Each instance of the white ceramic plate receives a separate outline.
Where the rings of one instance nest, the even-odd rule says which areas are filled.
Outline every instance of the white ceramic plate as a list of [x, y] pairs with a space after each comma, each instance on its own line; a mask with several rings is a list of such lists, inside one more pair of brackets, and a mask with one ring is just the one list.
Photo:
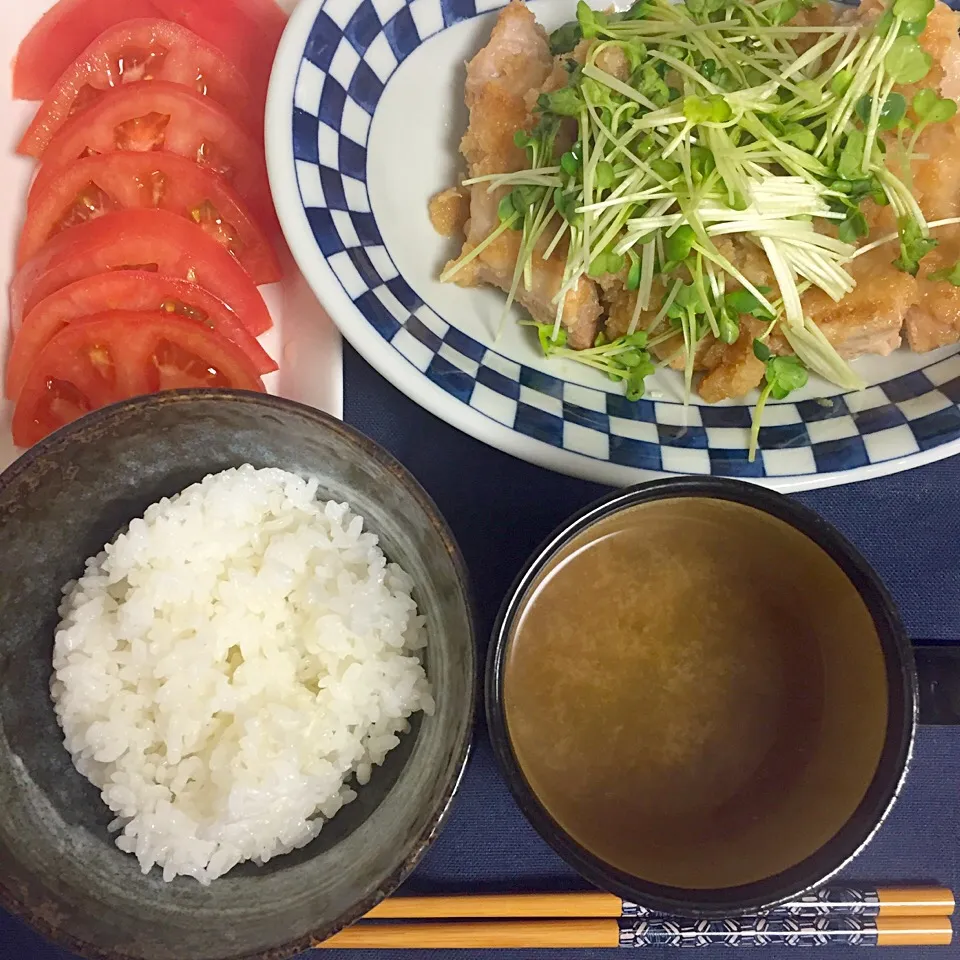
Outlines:
[[[283, 283], [261, 288], [276, 324], [260, 341], [281, 366], [279, 371], [264, 379], [269, 391], [315, 406], [338, 417], [342, 415], [342, 382], [340, 337], [294, 265], [287, 263], [287, 278]], [[15, 250], [23, 220], [27, 190], [35, 169], [34, 160], [15, 155], [15, 148], [37, 105], [12, 100], [10, 68], [20, 40], [51, 5], [54, 0], [0, 0], [0, 110], [0, 286], [4, 304], [13, 270]], [[12, 405], [0, 394], [0, 470], [9, 465], [19, 452], [13, 445], [10, 430]], [[9, 323], [4, 323], [0, 329], [0, 369], [4, 369], [10, 344]], [[290, 8], [296, 0], [289, 0], [281, 5]]]
[[[752, 465], [746, 460], [752, 401], [711, 406], [693, 401], [684, 425], [680, 375], [665, 370], [648, 383], [648, 399], [628, 404], [617, 385], [575, 363], [543, 359], [529, 331], [510, 323], [499, 340], [493, 334], [504, 296], [491, 289], [466, 290], [437, 282], [439, 269], [457, 247], [434, 232], [426, 215], [429, 196], [456, 181], [461, 172], [456, 148], [467, 121], [463, 100], [464, 63], [485, 43], [502, 0], [302, 0], [282, 42], [267, 104], [268, 163], [274, 196], [287, 238], [303, 273], [346, 337], [375, 368], [414, 400], [468, 434], [530, 462], [600, 482], [626, 485], [662, 472], [745, 477], [784, 490], [801, 490], [896, 472], [960, 452], [960, 355], [955, 347], [920, 356], [903, 350], [888, 358], [862, 358], [856, 366], [871, 388], [848, 395], [819, 380], [786, 402], [768, 405], [761, 434], [762, 453]], [[533, 0], [530, 6], [549, 30], [574, 15], [575, 0]]]

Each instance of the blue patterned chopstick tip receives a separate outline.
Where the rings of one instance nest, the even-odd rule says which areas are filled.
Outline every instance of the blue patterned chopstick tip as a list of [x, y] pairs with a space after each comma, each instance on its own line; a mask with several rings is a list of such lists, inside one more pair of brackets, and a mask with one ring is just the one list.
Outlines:
[[838, 945], [877, 946], [879, 936], [876, 921], [873, 917], [843, 916], [817, 917], [782, 916], [711, 920], [687, 920], [675, 918], [620, 920], [619, 945], [625, 948], [654, 947], [762, 946], [821, 946]]
[[[815, 918], [824, 916], [835, 917], [858, 917], [869, 918], [878, 916], [880, 911], [880, 900], [876, 890], [847, 887], [828, 887], [804, 895], [790, 902], [757, 913], [755, 917], [782, 917]], [[625, 919], [665, 919], [665, 915], [629, 901], [622, 901], [621, 917]]]

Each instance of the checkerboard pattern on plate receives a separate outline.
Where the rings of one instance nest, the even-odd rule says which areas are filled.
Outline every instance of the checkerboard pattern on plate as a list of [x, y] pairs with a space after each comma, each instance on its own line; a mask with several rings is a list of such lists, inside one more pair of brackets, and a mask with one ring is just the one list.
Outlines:
[[653, 471], [758, 478], [844, 471], [915, 453], [960, 437], [960, 355], [856, 394], [827, 400], [768, 405], [760, 434], [761, 454], [753, 464], [746, 459], [751, 410], [745, 406], [683, 406], [646, 399], [632, 404], [618, 393], [586, 388], [514, 362], [448, 324], [400, 277], [385, 246], [370, 205], [366, 182], [368, 133], [381, 95], [396, 67], [429, 37], [448, 26], [502, 5], [501, 0], [324, 0], [302, 57], [292, 112], [292, 135], [300, 194], [316, 241], [347, 294], [373, 328], [409, 362], [453, 398], [522, 435], [583, 456]]

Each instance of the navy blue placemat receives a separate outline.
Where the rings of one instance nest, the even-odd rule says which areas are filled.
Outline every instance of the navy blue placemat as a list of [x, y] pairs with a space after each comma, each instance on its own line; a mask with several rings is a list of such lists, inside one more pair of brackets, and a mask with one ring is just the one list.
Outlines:
[[[530, 551], [567, 516], [604, 492], [603, 488], [532, 467], [470, 439], [425, 412], [385, 382], [348, 348], [345, 357], [346, 419], [392, 451], [425, 485], [455, 530], [472, 576], [483, 646], [499, 604]], [[912, 638], [943, 641], [960, 640], [960, 460], [952, 460], [889, 478], [799, 496], [839, 528], [867, 555], [893, 593]], [[481, 722], [468, 771], [448, 825], [406, 885], [407, 892], [427, 893], [577, 889], [584, 885], [525, 822], [499, 779]], [[960, 888], [960, 729], [923, 727], [918, 740], [915, 761], [902, 799], [867, 851], [845, 872], [847, 877], [869, 883], [932, 883]], [[0, 960], [63, 960], [70, 955], [45, 943], [24, 925], [0, 912]], [[484, 951], [489, 960], [566, 960], [610, 955], [609, 951]], [[382, 960], [386, 951], [329, 951], [329, 960]], [[754, 949], [702, 948], [697, 956], [736, 959], [755, 955]], [[912, 959], [957, 955], [941, 948], [911, 948], [897, 953]], [[393, 952], [400, 960], [435, 960], [456, 955], [437, 952]], [[816, 956], [826, 960], [850, 956], [851, 948], [816, 948]], [[790, 955], [790, 948], [764, 948], [764, 955]], [[666, 958], [674, 951], [651, 951]]]

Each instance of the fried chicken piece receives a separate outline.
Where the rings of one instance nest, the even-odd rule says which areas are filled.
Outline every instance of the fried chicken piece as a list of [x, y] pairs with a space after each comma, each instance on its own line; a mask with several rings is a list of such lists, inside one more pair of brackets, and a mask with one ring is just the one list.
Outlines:
[[805, 313], [816, 323], [842, 357], [850, 359], [869, 353], [884, 356], [901, 346], [900, 332], [909, 309], [919, 298], [916, 280], [908, 274], [893, 268], [891, 261], [895, 255], [895, 246], [884, 245], [854, 260], [847, 268], [858, 285], [837, 304], [818, 288], [808, 291], [802, 299]]
[[[466, 100], [471, 120], [460, 146], [471, 177], [520, 170], [526, 166], [525, 152], [514, 144], [514, 134], [519, 128], [530, 129], [533, 124], [531, 113], [538, 92], [548, 83], [558, 84], [557, 63], [551, 55], [547, 35], [524, 4], [514, 0], [500, 13], [489, 42], [467, 65]], [[561, 242], [551, 259], [543, 260], [542, 255], [560, 222], [549, 225], [534, 252], [530, 290], [521, 281], [515, 298], [540, 322], [554, 323], [557, 309], [552, 301], [562, 286], [566, 248]], [[522, 234], [511, 230], [502, 234], [453, 279], [465, 287], [487, 282], [508, 292], [512, 286]], [[584, 278], [565, 297], [561, 320], [568, 333], [568, 344], [579, 349], [593, 344], [601, 312], [596, 285]], [[486, 183], [471, 187], [470, 212], [463, 255], [475, 248], [498, 226], [498, 205], [506, 189], [490, 192]]]
[[932, 272], [951, 268], [960, 258], [960, 227], [950, 227], [938, 231], [941, 244], [921, 262], [918, 285], [920, 299], [917, 305], [908, 312], [904, 326], [904, 334], [911, 349], [917, 352], [924, 352], [960, 341], [960, 289], [945, 281], [934, 282], [927, 279]]
[[[917, 284], [917, 302], [907, 313], [903, 330], [911, 349], [921, 352], [960, 341], [960, 290], [947, 282], [934, 282], [927, 279], [932, 272], [952, 267], [960, 255], [960, 237], [955, 226], [935, 231], [940, 245], [922, 261]], [[918, 141], [917, 152], [927, 157], [913, 163], [913, 185], [919, 203], [929, 218], [943, 219], [960, 216], [960, 117], [954, 117], [950, 122], [928, 126]], [[959, 16], [941, 3], [937, 3], [927, 20], [927, 26], [920, 38], [921, 44], [935, 59], [930, 73], [924, 80], [924, 85], [938, 84], [941, 96], [960, 98], [960, 38], [958, 32]]]
[[469, 214], [469, 193], [463, 188], [455, 187], [444, 190], [430, 199], [428, 211], [432, 226], [440, 236], [451, 237], [463, 232]]
[[716, 341], [703, 353], [701, 364], [708, 371], [699, 383], [699, 394], [707, 403], [715, 403], [725, 399], [741, 397], [759, 385], [764, 376], [766, 366], [754, 355], [753, 340], [764, 332], [765, 324], [750, 317], [743, 317], [740, 322], [741, 332], [737, 342], [729, 345]]
[[531, 89], [541, 87], [554, 68], [546, 33], [523, 2], [514, 0], [500, 13], [487, 45], [477, 53], [467, 66], [465, 100], [470, 113], [470, 123], [460, 145], [461, 153], [467, 161], [470, 177], [520, 170], [525, 167], [525, 152], [514, 144], [515, 131], [530, 124], [530, 112], [524, 99]]

